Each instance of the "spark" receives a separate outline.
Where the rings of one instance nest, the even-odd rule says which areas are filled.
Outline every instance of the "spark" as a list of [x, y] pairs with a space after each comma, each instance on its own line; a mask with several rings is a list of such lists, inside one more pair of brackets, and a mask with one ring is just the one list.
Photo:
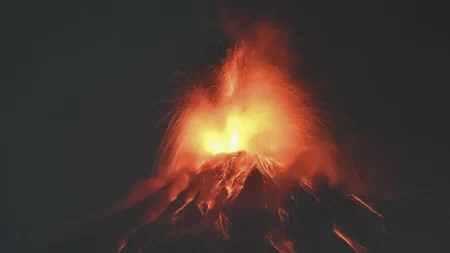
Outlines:
[[367, 249], [364, 247], [353, 241], [350, 237], [346, 235], [335, 225], [334, 224], [333, 231], [340, 239], [341, 239], [345, 242], [357, 253], [362, 253], [367, 252]]
[[216, 228], [221, 232], [225, 239], [229, 239], [228, 231], [228, 227], [230, 224], [230, 222], [228, 218], [221, 212], [220, 211], [218, 220], [216, 222]]
[[352, 200], [368, 209], [371, 212], [379, 217], [383, 219], [383, 216], [381, 214], [368, 204], [359, 197], [353, 194], [346, 194], [346, 196], [350, 198]]
[[293, 242], [283, 237], [276, 238], [276, 237], [272, 235], [268, 235], [267, 238], [274, 249], [275, 249], [280, 253], [294, 253], [295, 251]]

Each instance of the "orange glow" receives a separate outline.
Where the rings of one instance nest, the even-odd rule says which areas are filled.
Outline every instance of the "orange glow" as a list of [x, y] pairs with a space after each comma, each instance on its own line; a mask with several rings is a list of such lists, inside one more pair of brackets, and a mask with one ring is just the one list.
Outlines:
[[282, 237], [274, 238], [276, 237], [272, 235], [268, 235], [267, 238], [274, 249], [275, 249], [280, 253], [295, 253], [294, 246], [293, 242], [290, 240], [284, 237]]
[[314, 138], [315, 130], [313, 122], [313, 116], [304, 95], [281, 70], [272, 65], [260, 51], [252, 49], [253, 44], [246, 42], [240, 42], [225, 60], [220, 70], [220, 83], [212, 88], [208, 88], [197, 86], [190, 90], [170, 125], [161, 150], [162, 159], [159, 169], [171, 173], [176, 172], [184, 168], [196, 169], [216, 155], [244, 151], [248, 153], [269, 157], [285, 168], [307, 148], [308, 143]]
[[[150, 193], [160, 190], [161, 201], [152, 206], [141, 227], [159, 218], [173, 201], [180, 198], [181, 206], [170, 215], [175, 224], [186, 206], [191, 203], [197, 206], [202, 215], [214, 215], [216, 229], [228, 240], [228, 228], [232, 224], [223, 210], [224, 206], [234, 201], [242, 190], [246, 180], [254, 170], [258, 170], [265, 182], [272, 181], [278, 186], [290, 187], [295, 184], [318, 200], [313, 188], [311, 177], [317, 169], [334, 171], [334, 159], [330, 150], [332, 146], [327, 140], [318, 136], [327, 136], [320, 131], [315, 116], [305, 93], [290, 79], [285, 70], [280, 68], [288, 59], [278, 59], [282, 64], [275, 61], [273, 56], [286, 55], [279, 52], [280, 48], [273, 45], [273, 40], [278, 37], [273, 29], [258, 29], [256, 40], [240, 41], [225, 59], [223, 63], [218, 69], [218, 83], [208, 87], [196, 86], [190, 89], [171, 120], [159, 152], [158, 175], [146, 185], [141, 185], [121, 204], [127, 208], [132, 202], [141, 201]], [[266, 237], [274, 248], [280, 252], [294, 252], [294, 242], [278, 231], [267, 231]], [[289, 223], [289, 215], [283, 208], [282, 198], [274, 198], [273, 203], [265, 203], [265, 208], [278, 215], [280, 223]], [[351, 240], [335, 227], [333, 232], [358, 252], [365, 249]], [[347, 195], [354, 200], [379, 216], [376, 211], [354, 195]], [[326, 174], [332, 181], [336, 179], [334, 174]]]
[[339, 230], [339, 228], [335, 225], [333, 228], [333, 232], [341, 239], [345, 242], [357, 253], [362, 253], [367, 252], [367, 249], [364, 247], [355, 242], [349, 237]]
[[[292, 172], [292, 166], [316, 139], [316, 130], [314, 116], [304, 93], [289, 78], [286, 73], [270, 60], [270, 56], [277, 53], [278, 48], [269, 46], [275, 30], [263, 29], [258, 31], [258, 37], [256, 41], [249, 40], [240, 42], [229, 54], [219, 69], [219, 83], [211, 87], [196, 86], [189, 91], [171, 121], [160, 151], [159, 174], [172, 176], [187, 173], [197, 175], [214, 174], [206, 181], [190, 183], [199, 187], [187, 189], [187, 196], [181, 208], [176, 211], [174, 221], [188, 203], [195, 202], [200, 212], [205, 216], [218, 206], [222, 206], [234, 200], [243, 189], [245, 181], [253, 170], [258, 170], [265, 179], [275, 181], [278, 177], [288, 174], [300, 180], [300, 175], [308, 175], [312, 172]], [[294, 252], [292, 242], [286, 238], [275, 235], [268, 235], [268, 239], [274, 248], [281, 252]], [[218, 231], [228, 238], [227, 229], [230, 220], [220, 211], [215, 224]], [[289, 216], [278, 203], [269, 203], [271, 209], [279, 215], [283, 223]], [[314, 165], [298, 169], [306, 170], [317, 169]], [[226, 198], [218, 198], [223, 193]]]
[[[279, 177], [287, 176], [299, 181], [310, 175], [329, 158], [318, 161], [303, 160], [304, 166], [298, 166], [298, 157], [321, 157], [322, 152], [317, 152], [318, 134], [315, 119], [305, 93], [288, 76], [282, 67], [288, 59], [278, 59], [283, 64], [278, 64], [273, 61], [273, 55], [284, 55], [273, 43], [276, 38], [276, 31], [267, 27], [259, 27], [256, 40], [240, 41], [229, 54], [219, 69], [219, 83], [211, 87], [195, 86], [189, 91], [172, 119], [160, 150], [159, 174], [171, 176], [185, 173], [197, 175], [214, 174], [208, 180], [199, 182], [190, 182], [197, 187], [187, 189], [188, 194], [182, 207], [175, 212], [174, 220], [188, 203], [194, 202], [204, 216], [217, 206], [221, 206], [234, 200], [243, 189], [245, 181], [253, 170], [258, 170], [266, 181], [270, 180], [274, 181]], [[294, 245], [289, 239], [270, 233], [267, 237], [273, 247], [280, 252], [294, 252]], [[228, 239], [227, 228], [230, 222], [223, 212], [219, 212], [216, 223], [216, 229]], [[270, 203], [266, 207], [279, 214], [282, 223], [287, 221], [289, 215], [282, 209], [281, 203]], [[225, 198], [218, 198], [224, 192]], [[318, 155], [309, 156], [312, 152]]]
[[346, 196], [350, 198], [352, 200], [364, 207], [374, 214], [383, 219], [385, 218], [371, 206], [364, 201], [360, 198], [357, 196], [353, 194], [347, 194]]

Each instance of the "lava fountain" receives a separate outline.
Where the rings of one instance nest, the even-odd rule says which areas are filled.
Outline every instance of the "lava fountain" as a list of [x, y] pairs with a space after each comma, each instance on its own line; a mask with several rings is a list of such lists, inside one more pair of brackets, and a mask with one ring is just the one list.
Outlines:
[[[121, 204], [122, 208], [146, 198], [150, 192], [159, 192], [160, 196], [122, 240], [119, 247], [120, 252], [136, 231], [165, 217], [174, 224], [184, 215], [189, 206], [194, 206], [200, 214], [203, 226], [213, 225], [227, 239], [230, 222], [228, 208], [241, 193], [248, 178], [255, 171], [259, 173], [266, 185], [272, 185], [276, 187], [267, 187], [262, 207], [277, 215], [279, 224], [284, 222], [286, 215], [282, 196], [289, 195], [289, 190], [292, 185], [300, 186], [314, 196], [314, 191], [311, 185], [311, 176], [319, 170], [333, 181], [337, 180], [331, 142], [326, 138], [327, 134], [315, 114], [308, 97], [276, 62], [284, 61], [282, 51], [276, 43], [279, 35], [276, 30], [264, 26], [257, 29], [256, 39], [240, 40], [217, 69], [219, 83], [208, 87], [194, 86], [189, 91], [172, 118], [159, 153], [160, 158], [156, 175], [137, 190]], [[281, 226], [270, 226], [265, 237], [278, 252], [295, 252], [293, 242], [285, 235]], [[357, 251], [362, 248], [348, 238], [336, 228], [335, 233]]]
[[310, 108], [307, 104], [306, 95], [292, 85], [288, 77], [284, 75], [282, 71], [268, 62], [261, 53], [251, 48], [253, 44], [241, 41], [230, 54], [220, 71], [220, 83], [216, 86], [210, 87], [206, 89], [202, 87], [193, 87], [187, 95], [184, 102], [170, 124], [162, 149], [162, 161], [160, 165], [160, 170], [170, 173], [177, 173], [183, 168], [199, 168], [203, 163], [216, 155], [244, 151], [273, 159], [285, 167], [293, 162], [294, 158], [307, 149], [309, 144], [315, 137], [314, 120]]

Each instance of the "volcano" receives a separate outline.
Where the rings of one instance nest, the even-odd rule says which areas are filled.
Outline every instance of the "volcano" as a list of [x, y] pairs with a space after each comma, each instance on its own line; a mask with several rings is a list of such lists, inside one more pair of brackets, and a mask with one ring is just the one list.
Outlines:
[[288, 61], [287, 54], [279, 38], [284, 38], [282, 33], [272, 27], [265, 25], [257, 27], [254, 37], [239, 41], [217, 69], [217, 81], [210, 86], [197, 85], [192, 87], [185, 95], [173, 114], [159, 152], [155, 175], [141, 184], [114, 209], [115, 213], [125, 212], [124, 217], [128, 217], [115, 241], [120, 241], [112, 252], [154, 252], [184, 242], [195, 246], [194, 252], [280, 252], [284, 253], [303, 252], [328, 252], [340, 247], [362, 253], [367, 249], [351, 239], [341, 225], [340, 219], [349, 213], [355, 221], [355, 212], [342, 211], [338, 203], [350, 202], [363, 207], [379, 220], [383, 217], [357, 196], [345, 193], [337, 188], [340, 172], [333, 143], [311, 104], [306, 93], [289, 77], [289, 72], [283, 69]]
[[[254, 36], [238, 41], [217, 70], [217, 79], [212, 86], [196, 85], [187, 92], [173, 114], [159, 152], [156, 175], [151, 182], [122, 203], [124, 209], [131, 203], [140, 202], [142, 213], [136, 217], [137, 223], [131, 226], [120, 241], [117, 252], [141, 251], [171, 240], [180, 240], [187, 236], [201, 239], [205, 247], [214, 252], [220, 247], [233, 252], [299, 252], [298, 247], [307, 247], [296, 235], [299, 229], [305, 226], [305, 221], [315, 219], [303, 216], [308, 213], [297, 202], [315, 200], [305, 206], [316, 205], [314, 217], [321, 216], [314, 228], [308, 228], [306, 233], [299, 232], [305, 238], [319, 238], [330, 233], [356, 252], [362, 252], [366, 250], [346, 235], [329, 213], [340, 194], [328, 189], [339, 181], [339, 167], [334, 156], [336, 152], [328, 133], [317, 115], [306, 93], [293, 81], [285, 67], [289, 60], [283, 33], [268, 24], [257, 25]], [[379, 217], [377, 212], [356, 196], [342, 193], [341, 196], [361, 205]], [[311, 250], [317, 252], [325, 243], [312, 243]], [[324, 175], [315, 179], [313, 175]], [[149, 200], [143, 200], [150, 195]]]

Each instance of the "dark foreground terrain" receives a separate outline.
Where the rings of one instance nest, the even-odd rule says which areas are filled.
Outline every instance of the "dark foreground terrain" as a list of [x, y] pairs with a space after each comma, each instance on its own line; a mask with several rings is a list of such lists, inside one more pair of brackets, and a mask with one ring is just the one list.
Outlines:
[[[362, 245], [370, 252], [424, 252], [438, 245], [432, 243], [433, 236], [425, 231], [427, 226], [423, 220], [425, 207], [431, 203], [431, 196], [419, 196], [400, 199], [386, 199], [364, 198], [385, 216], [383, 220], [362, 206], [345, 197], [341, 190], [328, 188], [326, 182], [315, 182], [315, 190], [320, 202], [308, 193], [299, 188], [293, 190], [293, 200], [290, 195], [286, 197], [286, 209], [290, 214], [284, 228], [278, 227], [282, 234], [294, 240], [296, 252], [354, 252], [347, 244], [333, 233], [333, 227], [336, 223], [343, 232]], [[263, 184], [259, 174], [254, 173], [247, 180], [243, 191], [231, 207], [225, 211], [231, 222], [228, 233], [229, 239], [225, 241], [212, 222], [208, 223], [199, 213], [195, 205], [188, 205], [179, 220], [174, 224], [170, 218], [170, 213], [177, 208], [177, 201], [174, 201], [167, 211], [159, 220], [141, 228], [132, 234], [122, 252], [264, 252], [276, 252], [265, 237], [274, 224], [280, 224], [278, 215], [264, 210]], [[115, 252], [120, 239], [139, 222], [139, 217], [151, 207], [154, 197], [149, 197], [145, 201], [126, 211], [104, 219], [91, 222], [46, 244], [42, 250], [49, 253], [58, 252], [76, 253], [103, 252]]]

